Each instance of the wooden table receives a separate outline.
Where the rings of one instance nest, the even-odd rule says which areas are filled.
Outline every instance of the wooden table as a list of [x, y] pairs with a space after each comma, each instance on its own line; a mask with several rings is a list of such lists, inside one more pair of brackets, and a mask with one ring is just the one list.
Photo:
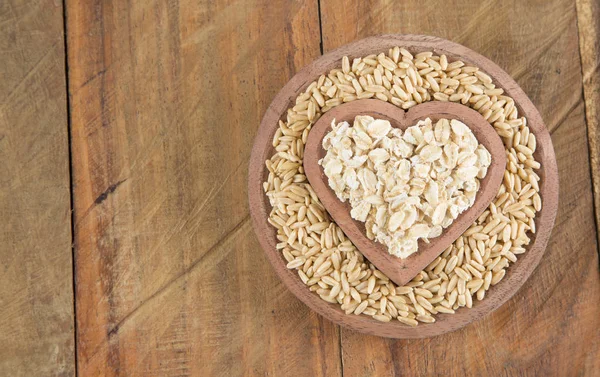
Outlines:
[[[600, 376], [600, 282], [597, 227], [600, 222], [600, 4], [593, 0], [507, 1], [389, 1], [183, 0], [178, 1], [12, 0], [0, 2], [0, 376], [388, 376], [392, 375], [495, 376]], [[431, 339], [400, 341], [366, 336], [338, 327], [308, 310], [278, 280], [259, 247], [249, 221], [246, 190], [247, 166], [252, 140], [263, 113], [277, 91], [299, 69], [324, 52], [356, 39], [380, 33], [409, 33], [437, 35], [463, 44], [494, 60], [515, 78], [539, 109], [552, 135], [560, 172], [560, 208], [550, 244], [540, 265], [517, 295], [486, 319], [453, 333]]]

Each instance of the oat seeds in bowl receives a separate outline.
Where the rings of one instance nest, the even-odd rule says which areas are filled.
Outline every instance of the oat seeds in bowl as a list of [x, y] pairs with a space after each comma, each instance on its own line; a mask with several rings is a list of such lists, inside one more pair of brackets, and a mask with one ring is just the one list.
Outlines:
[[[340, 69], [334, 69], [309, 85], [296, 99], [294, 106], [288, 109], [286, 120], [281, 122], [273, 138], [274, 154], [265, 162], [270, 175], [262, 185], [272, 207], [268, 220], [277, 230], [278, 248], [287, 262], [287, 267], [296, 270], [301, 280], [324, 301], [338, 305], [346, 314], [367, 315], [384, 322], [395, 320], [413, 327], [420, 322], [432, 323], [438, 313], [452, 314], [460, 307], [471, 307], [474, 300], [483, 300], [488, 289], [502, 280], [509, 265], [517, 260], [517, 256], [525, 252], [531, 236], [536, 230], [534, 219], [542, 205], [537, 170], [541, 167], [534, 157], [536, 138], [527, 125], [527, 120], [519, 115], [513, 99], [505, 95], [502, 88], [497, 88], [490, 77], [476, 67], [466, 65], [460, 61], [449, 62], [446, 56], [425, 52], [413, 55], [407, 50], [395, 47], [386, 54], [370, 55], [350, 60], [344, 56]], [[376, 98], [406, 109], [420, 103], [433, 100], [458, 102], [477, 110], [494, 127], [506, 145], [507, 165], [503, 182], [494, 201], [472, 226], [435, 260], [409, 283], [398, 287], [365, 259], [330, 218], [306, 179], [302, 165], [304, 145], [312, 125], [323, 113], [340, 104], [362, 98]]]

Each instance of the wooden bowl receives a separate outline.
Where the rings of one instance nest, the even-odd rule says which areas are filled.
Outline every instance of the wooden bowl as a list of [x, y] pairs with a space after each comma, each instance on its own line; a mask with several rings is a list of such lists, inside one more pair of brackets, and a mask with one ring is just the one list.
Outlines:
[[[476, 111], [461, 104], [446, 102], [432, 101], [417, 105], [406, 111], [390, 103], [375, 99], [365, 99], [354, 101], [337, 106], [324, 114], [313, 124], [304, 149], [304, 166], [305, 174], [324, 207], [346, 235], [368, 260], [398, 285], [404, 285], [425, 268], [470, 227], [477, 218], [484, 212], [495, 197], [503, 180], [506, 163], [506, 153], [503, 141], [492, 126]], [[328, 179], [318, 162], [326, 153], [322, 146], [322, 140], [331, 129], [331, 123], [345, 121], [351, 124], [357, 115], [369, 115], [377, 119], [386, 119], [395, 127], [403, 130], [414, 125], [420, 120], [430, 118], [434, 124], [442, 118], [459, 120], [469, 127], [479, 142], [486, 147], [492, 157], [492, 162], [484, 179], [480, 180], [480, 187], [473, 205], [457, 217], [449, 227], [443, 230], [442, 235], [431, 239], [429, 243], [419, 240], [418, 251], [406, 258], [402, 259], [388, 253], [387, 246], [366, 237], [365, 223], [353, 219], [350, 214], [351, 207], [348, 202], [341, 202], [328, 184]]]
[[[555, 156], [550, 136], [538, 111], [515, 81], [495, 63], [463, 46], [437, 37], [414, 35], [383, 35], [363, 39], [341, 47], [324, 55], [303, 69], [290, 80], [278, 94], [266, 111], [256, 136], [249, 166], [249, 202], [254, 228], [261, 245], [279, 277], [296, 296], [311, 308], [330, 320], [354, 330], [373, 335], [395, 338], [420, 338], [438, 335], [459, 329], [493, 311], [509, 299], [520, 288], [536, 267], [544, 252], [555, 220], [558, 204], [558, 174]], [[514, 99], [520, 114], [526, 117], [531, 131], [536, 135], [537, 147], [534, 157], [542, 164], [538, 171], [543, 207], [536, 217], [537, 234], [533, 235], [527, 252], [519, 256], [518, 261], [508, 268], [504, 279], [488, 291], [484, 300], [474, 302], [472, 308], [461, 308], [454, 314], [436, 314], [436, 323], [426, 324], [422, 323], [413, 328], [396, 321], [383, 323], [366, 316], [346, 315], [338, 305], [327, 303], [305, 286], [295, 271], [286, 269], [286, 261], [276, 247], [276, 231], [267, 221], [270, 205], [263, 191], [262, 184], [269, 176], [264, 163], [274, 152], [272, 138], [278, 127], [278, 120], [283, 119], [299, 93], [322, 74], [341, 65], [342, 56], [358, 57], [387, 51], [395, 46], [403, 47], [414, 53], [432, 51], [437, 54], [445, 54], [450, 61], [459, 60], [478, 67], [491, 76], [497, 86], [503, 88], [506, 94]]]

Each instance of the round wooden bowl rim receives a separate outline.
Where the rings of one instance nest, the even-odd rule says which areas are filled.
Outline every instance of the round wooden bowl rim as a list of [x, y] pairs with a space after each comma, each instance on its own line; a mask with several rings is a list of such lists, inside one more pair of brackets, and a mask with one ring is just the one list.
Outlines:
[[[516, 82], [503, 70], [490, 60], [462, 45], [436, 37], [417, 35], [380, 35], [353, 42], [323, 55], [297, 73], [280, 91], [267, 109], [260, 125], [254, 144], [249, 165], [248, 184], [249, 201], [252, 222], [260, 244], [279, 277], [293, 293], [309, 307], [333, 322], [360, 332], [389, 338], [420, 338], [434, 336], [457, 330], [497, 309], [518, 291], [537, 266], [544, 252], [552, 230], [558, 207], [558, 170], [550, 136], [537, 109]], [[530, 128], [536, 136], [537, 141], [536, 160], [542, 164], [538, 173], [541, 177], [540, 186], [543, 207], [536, 217], [536, 232], [526, 253], [520, 255], [518, 261], [508, 269], [503, 280], [487, 292], [484, 301], [474, 300], [472, 308], [460, 308], [453, 314], [437, 314], [435, 323], [427, 324], [421, 323], [416, 327], [409, 327], [395, 320], [387, 323], [380, 322], [366, 316], [346, 315], [337, 304], [327, 303], [307, 288], [294, 270], [287, 270], [285, 260], [276, 247], [276, 230], [266, 221], [271, 208], [263, 191], [262, 185], [268, 174], [263, 162], [273, 154], [272, 138], [278, 126], [278, 120], [282, 118], [299, 93], [322, 74], [341, 65], [341, 58], [346, 55], [352, 58], [386, 51], [395, 46], [405, 47], [411, 51], [432, 51], [437, 54], [445, 54], [452, 60], [460, 59], [464, 62], [478, 67], [488, 74], [507, 95], [513, 98], [521, 116], [525, 116]]]

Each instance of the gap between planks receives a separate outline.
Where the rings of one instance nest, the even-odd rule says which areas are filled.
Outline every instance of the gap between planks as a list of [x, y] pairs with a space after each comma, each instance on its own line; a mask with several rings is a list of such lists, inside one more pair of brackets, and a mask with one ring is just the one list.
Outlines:
[[67, 7], [66, 0], [62, 0], [63, 22], [63, 31], [64, 35], [63, 39], [64, 47], [65, 90], [66, 98], [67, 129], [68, 155], [68, 171], [70, 198], [70, 214], [71, 236], [72, 279], [73, 299], [73, 330], [74, 352], [73, 356], [74, 368], [74, 376], [78, 377], [78, 366], [77, 319], [76, 288], [75, 228], [74, 203], [74, 186], [73, 165], [72, 142], [71, 117], [71, 101], [69, 91], [69, 78], [68, 49], [68, 36], [67, 13]]

